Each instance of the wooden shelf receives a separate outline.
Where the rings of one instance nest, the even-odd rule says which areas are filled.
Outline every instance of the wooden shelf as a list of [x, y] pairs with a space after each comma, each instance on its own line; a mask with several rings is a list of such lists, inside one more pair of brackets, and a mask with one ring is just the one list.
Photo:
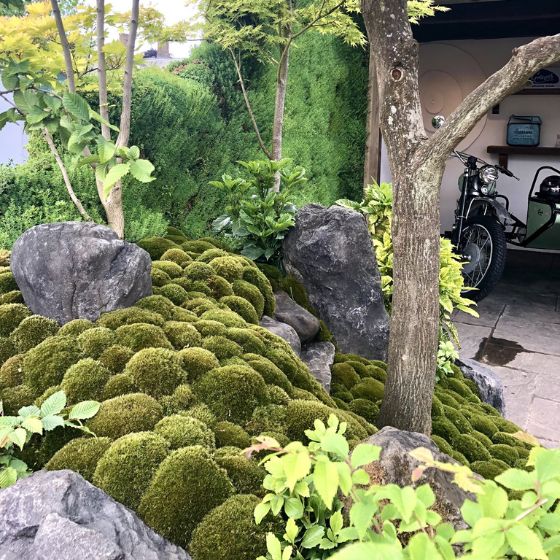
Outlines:
[[560, 157], [560, 147], [543, 147], [539, 146], [535, 147], [523, 146], [487, 146], [487, 153], [492, 154], [498, 154], [499, 158], [499, 164], [507, 169], [509, 155], [523, 155], [546, 156], [555, 156]]

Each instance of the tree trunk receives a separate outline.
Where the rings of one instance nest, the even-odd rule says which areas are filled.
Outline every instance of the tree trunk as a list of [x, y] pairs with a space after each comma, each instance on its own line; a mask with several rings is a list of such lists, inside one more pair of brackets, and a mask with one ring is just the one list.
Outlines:
[[104, 209], [107, 217], [108, 226], [116, 232], [120, 239], [124, 238], [125, 223], [122, 200], [122, 186], [120, 182], [111, 190], [110, 196], [103, 202]]
[[[108, 94], [107, 87], [107, 82], [106, 59], [104, 51], [105, 41], [105, 0], [97, 0], [97, 37], [98, 73], [99, 93], [99, 111], [101, 116], [105, 121], [109, 122]], [[101, 128], [102, 136], [107, 140], [111, 140], [111, 132], [108, 124], [102, 123]]]
[[[282, 159], [283, 125], [284, 125], [285, 108], [289, 65], [289, 45], [282, 50], [277, 74], [276, 93], [272, 140], [272, 159], [275, 161]], [[280, 187], [280, 176], [278, 173], [275, 178], [274, 191], [279, 193]]]
[[365, 192], [366, 187], [374, 182], [379, 182], [380, 178], [380, 140], [379, 103], [377, 77], [375, 63], [375, 56], [373, 50], [370, 45], [369, 54], [368, 104], [366, 122], [366, 140], [364, 166], [364, 170], [363, 187]]
[[67, 36], [65, 32], [64, 26], [60, 9], [58, 4], [58, 0], [51, 0], [51, 5], [58, 33], [61, 43], [65, 64], [69, 92], [74, 93], [76, 89], [75, 84], [75, 78], [74, 74], [72, 56]]

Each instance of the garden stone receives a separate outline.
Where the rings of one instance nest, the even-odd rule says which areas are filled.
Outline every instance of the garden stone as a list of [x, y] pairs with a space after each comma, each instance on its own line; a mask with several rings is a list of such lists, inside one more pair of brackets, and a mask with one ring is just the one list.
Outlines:
[[302, 348], [301, 359], [308, 367], [313, 376], [318, 380], [326, 391], [330, 394], [331, 374], [331, 367], [334, 362], [334, 358], [336, 350], [333, 344], [329, 342], [318, 342], [308, 344]]
[[93, 223], [75, 222], [63, 222], [36, 226], [27, 231], [15, 242], [11, 257], [11, 268], [25, 302], [34, 313], [54, 319], [62, 324], [78, 318], [97, 320], [102, 313], [130, 306], [152, 293], [151, 274], [151, 261], [148, 253], [136, 245], [121, 240], [113, 230]]
[[295, 353], [299, 356], [301, 352], [301, 342], [296, 331], [290, 325], [276, 320], [265, 315], [262, 318], [259, 325], [276, 335], [282, 338], [289, 343]]
[[169, 542], [150, 529], [130, 510], [116, 501], [72, 471], [65, 470], [52, 472], [40, 471], [0, 492], [0, 560], [124, 560], [191, 560], [185, 551]]
[[478, 387], [481, 399], [495, 408], [503, 415], [505, 411], [504, 389], [502, 381], [496, 373], [488, 367], [483, 365], [476, 361], [471, 359], [457, 360], [457, 364], [466, 378], [473, 380]]
[[340, 352], [355, 353], [368, 358], [385, 360], [387, 356], [389, 325], [388, 316], [384, 306], [380, 276], [371, 239], [364, 216], [353, 210], [339, 206], [328, 208], [314, 204], [305, 207], [297, 213], [295, 226], [286, 237], [283, 245], [285, 269], [304, 285], [311, 304], [334, 336]]
[[292, 326], [298, 335], [302, 343], [312, 340], [316, 336], [320, 329], [320, 321], [314, 315], [298, 304], [284, 291], [279, 291], [275, 293], [276, 308], [275, 306], [275, 317], [277, 320]]
[[386, 484], [396, 484], [400, 486], [410, 485], [417, 486], [428, 483], [436, 496], [436, 508], [445, 520], [453, 524], [457, 528], [466, 528], [460, 512], [461, 507], [467, 498], [473, 499], [473, 495], [461, 489], [453, 483], [453, 475], [433, 468], [427, 469], [417, 483], [412, 483], [412, 473], [420, 463], [410, 456], [409, 452], [420, 447], [429, 449], [436, 460], [449, 463], [457, 463], [454, 459], [439, 451], [435, 444], [426, 435], [414, 432], [402, 431], [392, 427], [385, 427], [364, 442], [382, 447], [380, 460], [364, 467], [372, 479], [379, 483]]

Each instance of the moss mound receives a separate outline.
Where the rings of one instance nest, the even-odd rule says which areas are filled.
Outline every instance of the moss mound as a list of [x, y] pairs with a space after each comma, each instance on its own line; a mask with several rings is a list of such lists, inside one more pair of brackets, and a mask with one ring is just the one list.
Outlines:
[[201, 421], [195, 418], [182, 415], [173, 415], [164, 417], [155, 427], [154, 431], [166, 440], [172, 450], [178, 448], [198, 445], [210, 449], [215, 449], [215, 437], [213, 432]]

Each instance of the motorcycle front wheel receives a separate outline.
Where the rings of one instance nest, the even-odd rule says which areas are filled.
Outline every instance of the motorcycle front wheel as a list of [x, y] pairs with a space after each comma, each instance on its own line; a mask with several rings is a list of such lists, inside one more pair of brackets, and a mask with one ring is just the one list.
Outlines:
[[501, 278], [505, 267], [507, 251], [507, 243], [504, 228], [495, 217], [488, 215], [472, 216], [466, 223], [462, 233], [460, 246], [467, 261], [463, 268], [463, 273], [465, 289], [462, 295], [475, 301], [481, 301], [492, 291]]

